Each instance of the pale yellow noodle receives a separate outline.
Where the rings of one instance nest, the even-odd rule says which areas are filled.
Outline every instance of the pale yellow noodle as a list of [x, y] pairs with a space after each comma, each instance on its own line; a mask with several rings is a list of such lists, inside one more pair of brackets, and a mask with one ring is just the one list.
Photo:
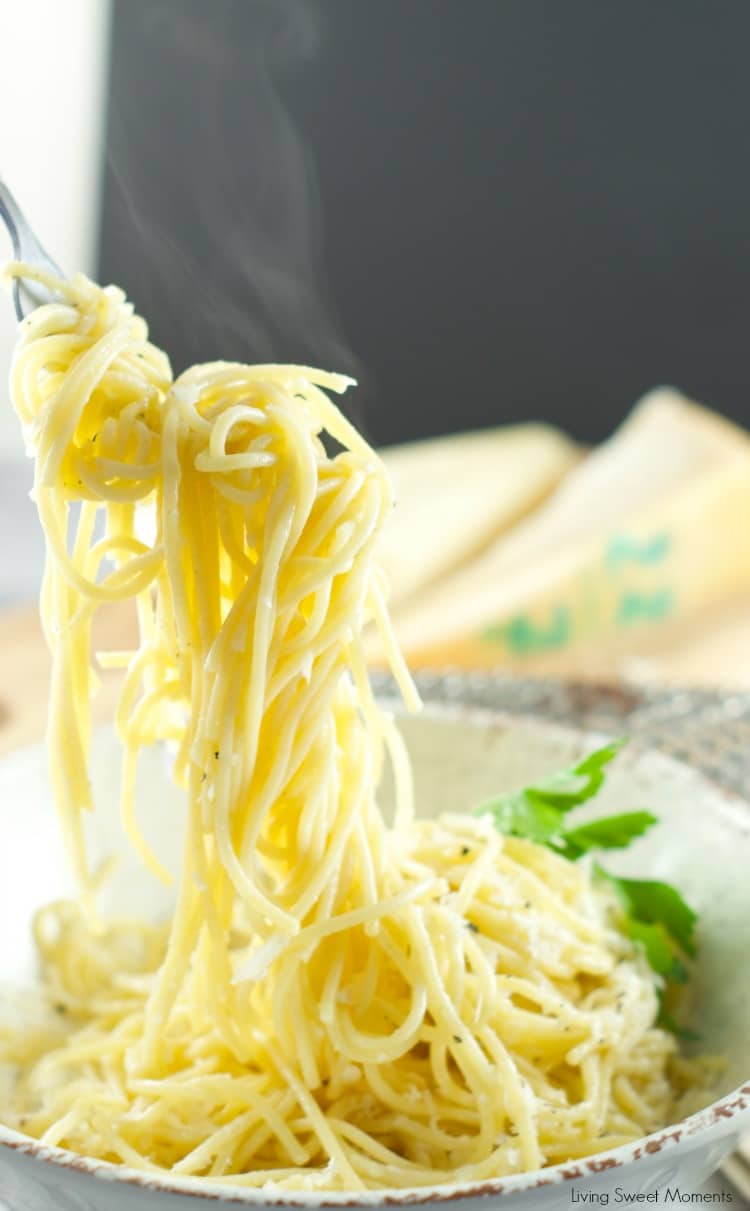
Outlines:
[[[388, 478], [375, 454], [324, 393], [344, 391], [350, 380], [304, 367], [218, 363], [194, 367], [177, 379], [120, 291], [77, 277], [68, 283], [44, 279], [60, 301], [38, 309], [22, 324], [12, 372], [12, 397], [36, 461], [35, 496], [48, 544], [42, 619], [54, 659], [49, 734], [52, 777], [65, 835], [86, 899], [45, 908], [35, 923], [51, 1014], [13, 1037], [8, 1048], [21, 1062], [5, 1121], [35, 1137], [107, 1161], [237, 1185], [322, 1190], [419, 1186], [500, 1176], [607, 1148], [666, 1122], [676, 1109], [669, 1075], [676, 1044], [656, 1025], [657, 987], [644, 962], [613, 927], [609, 902], [593, 886], [589, 870], [526, 842], [503, 839], [487, 821], [457, 814], [420, 822], [414, 815], [410, 764], [399, 731], [372, 694], [362, 651], [361, 628], [374, 619], [408, 706], [419, 702], [391, 629], [373, 548], [392, 503]], [[93, 807], [88, 776], [94, 670], [90, 626], [101, 603], [132, 599], [141, 635], [135, 652], [101, 654], [100, 664], [126, 666], [115, 722], [125, 751], [121, 806], [125, 830], [153, 875], [170, 880], [140, 834], [135, 791], [138, 754], [159, 739], [173, 742], [175, 777], [186, 790], [187, 840], [172, 920], [165, 926], [99, 919], [81, 831], [82, 812]], [[395, 768], [395, 822], [387, 826], [374, 796], [386, 760]], [[333, 456], [320, 440], [325, 430], [341, 447]]]

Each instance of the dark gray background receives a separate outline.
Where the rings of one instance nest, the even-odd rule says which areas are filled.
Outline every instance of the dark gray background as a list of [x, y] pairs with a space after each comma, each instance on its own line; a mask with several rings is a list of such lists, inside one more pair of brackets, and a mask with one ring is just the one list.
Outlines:
[[610, 431], [642, 390], [667, 380], [740, 420], [749, 420], [750, 220], [750, 4], [745, 0], [259, 0], [115, 0], [107, 169], [100, 272], [126, 286], [178, 368], [216, 355], [258, 360], [292, 359], [357, 370], [364, 383], [357, 415], [378, 442], [537, 416], [558, 422], [583, 439], [597, 440]]

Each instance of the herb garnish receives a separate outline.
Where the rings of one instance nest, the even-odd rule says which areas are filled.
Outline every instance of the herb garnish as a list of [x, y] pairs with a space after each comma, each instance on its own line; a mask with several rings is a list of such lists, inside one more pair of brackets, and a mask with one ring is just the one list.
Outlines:
[[[545, 845], [572, 862], [591, 850], [624, 848], [634, 839], [642, 835], [658, 821], [653, 814], [643, 810], [614, 814], [577, 826], [568, 824], [567, 813], [593, 798], [601, 788], [606, 776], [605, 769], [626, 742], [620, 738], [591, 753], [575, 765], [520, 790], [503, 794], [480, 805], [476, 814], [490, 814], [500, 832]], [[653, 970], [667, 982], [684, 983], [687, 979], [686, 958], [695, 955], [694, 934], [696, 915], [676, 889], [666, 882], [623, 878], [608, 872], [597, 863], [593, 869], [596, 878], [607, 883], [620, 905], [620, 929], [635, 943], [640, 946]], [[679, 1031], [663, 1004], [659, 1022], [667, 1029]]]

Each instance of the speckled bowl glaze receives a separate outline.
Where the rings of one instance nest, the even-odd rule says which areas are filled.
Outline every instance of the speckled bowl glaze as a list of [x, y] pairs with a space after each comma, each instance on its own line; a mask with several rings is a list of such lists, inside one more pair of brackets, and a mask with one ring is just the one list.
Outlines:
[[[704, 1111], [634, 1145], [526, 1175], [470, 1186], [359, 1194], [279, 1195], [169, 1178], [157, 1179], [77, 1157], [0, 1128], [0, 1197], [11, 1211], [194, 1211], [212, 1201], [227, 1208], [272, 1205], [303, 1207], [439, 1204], [466, 1207], [489, 1201], [541, 1211], [579, 1203], [622, 1202], [622, 1193], [649, 1195], [654, 1203], [666, 1189], [689, 1192], [713, 1172], [750, 1124], [750, 1034], [747, 1008], [750, 1003], [750, 807], [684, 764], [635, 744], [618, 757], [605, 791], [590, 812], [648, 806], [660, 819], [652, 832], [610, 863], [620, 871], [674, 880], [684, 889], [700, 915], [700, 952], [694, 980], [694, 1017], [702, 1034], [701, 1049], [729, 1057], [718, 1100]], [[601, 741], [601, 736], [541, 720], [464, 707], [431, 705], [422, 716], [402, 721], [414, 762], [419, 813], [424, 815], [473, 806], [490, 795], [566, 764]], [[72, 889], [54, 821], [43, 747], [35, 746], [7, 756], [0, 763], [0, 995], [10, 1004], [14, 986], [28, 986], [36, 975], [27, 922], [37, 906]], [[110, 894], [113, 908], [137, 900], [143, 911], [156, 915], [166, 909], [165, 893], [143, 872], [122, 841], [117, 816], [118, 749], [111, 732], [104, 730], [95, 737], [93, 771], [98, 810], [90, 822], [90, 842], [96, 853], [121, 852], [122, 862]], [[144, 758], [139, 793], [146, 834], [164, 859], [173, 859], [179, 844], [180, 801], [169, 783], [165, 756], [156, 750]]]

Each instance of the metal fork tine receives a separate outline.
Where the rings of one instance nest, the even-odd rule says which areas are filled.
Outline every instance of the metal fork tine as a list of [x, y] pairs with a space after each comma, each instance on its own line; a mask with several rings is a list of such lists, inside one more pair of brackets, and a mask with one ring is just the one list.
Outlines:
[[[15, 259], [25, 262], [37, 269], [54, 274], [59, 277], [65, 276], [43, 247], [7, 185], [0, 177], [0, 217], [4, 222], [11, 239]], [[54, 297], [47, 287], [30, 277], [22, 279], [16, 278], [13, 285], [13, 297], [16, 314], [19, 321], [23, 320], [27, 314], [37, 306], [50, 301]]]

